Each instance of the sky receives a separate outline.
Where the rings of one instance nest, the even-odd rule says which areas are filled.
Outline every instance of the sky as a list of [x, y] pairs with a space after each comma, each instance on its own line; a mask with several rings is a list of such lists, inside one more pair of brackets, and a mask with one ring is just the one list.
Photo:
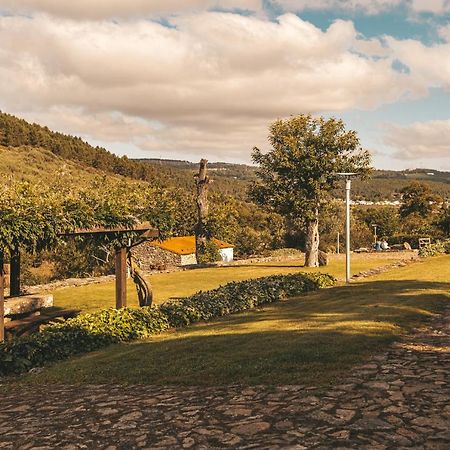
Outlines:
[[0, 0], [0, 109], [59, 131], [80, 136], [89, 142], [130, 157], [150, 157], [198, 161], [202, 156], [214, 161], [250, 163], [252, 147], [270, 150], [267, 138], [269, 126], [274, 120], [300, 114], [342, 118], [348, 128], [358, 132], [362, 146], [372, 153], [374, 167], [386, 169], [431, 168], [450, 171], [450, 0], [79, 0], [72, 2], [49, 0]]

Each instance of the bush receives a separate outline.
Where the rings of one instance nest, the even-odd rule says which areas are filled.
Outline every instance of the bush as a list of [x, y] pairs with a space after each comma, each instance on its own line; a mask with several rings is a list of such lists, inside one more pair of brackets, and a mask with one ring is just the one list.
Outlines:
[[53, 323], [47, 326], [44, 331], [0, 344], [0, 375], [23, 372], [34, 366], [40, 366], [48, 362], [64, 359], [70, 356], [99, 349], [111, 344], [145, 338], [173, 327], [179, 327], [200, 321], [207, 321], [221, 316], [238, 312], [264, 304], [272, 303], [287, 298], [334, 284], [336, 280], [328, 274], [294, 274], [265, 277], [257, 279], [229, 283], [214, 290], [198, 293], [178, 301], [170, 301], [154, 308], [146, 307], [135, 309], [125, 308], [117, 310], [109, 309], [93, 313], [86, 313], [60, 323]]
[[420, 257], [428, 257], [440, 255], [445, 254], [450, 254], [450, 241], [442, 242], [439, 241], [437, 242], [421, 248], [418, 253]]

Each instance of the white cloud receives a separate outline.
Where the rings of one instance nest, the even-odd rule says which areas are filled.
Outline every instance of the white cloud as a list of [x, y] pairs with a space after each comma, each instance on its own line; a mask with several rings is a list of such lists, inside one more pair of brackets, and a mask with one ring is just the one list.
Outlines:
[[445, 89], [450, 90], [450, 42], [427, 46], [420, 42], [412, 39], [404, 40], [398, 40], [387, 36], [386, 41], [393, 55], [411, 70], [417, 83], [426, 86], [444, 87]]
[[0, 0], [0, 9], [25, 13], [45, 13], [57, 16], [76, 19], [87, 19], [98, 20], [119, 17], [123, 17], [161, 16], [196, 11], [204, 11], [211, 8], [236, 8], [255, 11], [261, 8], [261, 0], [138, 0], [86, 0], [66, 1], [44, 0]]
[[429, 13], [440, 14], [450, 12], [450, 0], [412, 0], [411, 7], [413, 11], [420, 13], [424, 12]]
[[369, 14], [376, 14], [394, 9], [401, 6], [409, 10], [413, 13], [423, 13], [442, 14], [450, 11], [450, 0], [278, 0], [278, 4], [286, 11], [321, 10], [331, 10], [360, 11]]
[[428, 160], [437, 158], [445, 159], [446, 168], [450, 168], [450, 119], [446, 120], [439, 120], [424, 122], [419, 122], [406, 126], [393, 125], [393, 124], [387, 126], [384, 140], [386, 144], [394, 149], [393, 157], [409, 160]]
[[[268, 124], [276, 118], [306, 112], [345, 111], [354, 108], [375, 108], [407, 96], [424, 96], [431, 85], [450, 88], [449, 43], [427, 47], [416, 41], [362, 39], [350, 21], [337, 21], [324, 31], [292, 14], [284, 14], [275, 23], [260, 17], [245, 17], [237, 14], [201, 12], [195, 14], [182, 14], [171, 18], [171, 28], [149, 20], [84, 21], [53, 17], [47, 14], [0, 17], [0, 108], [49, 125], [53, 128], [107, 142], [131, 143], [155, 155], [187, 152], [217, 159], [249, 160], [249, 151], [253, 145], [264, 146]], [[409, 67], [410, 73], [400, 73], [392, 69], [392, 62], [397, 59]], [[110, 2], [119, 8], [124, 2]], [[242, 0], [241, 5], [256, 3]]]
[[[88, 0], [66, 1], [44, 0], [0, 0], [0, 9], [27, 14], [44, 13], [56, 16], [81, 20], [98, 20], [116, 18], [128, 18], [164, 16], [168, 16], [192, 12], [201, 12], [216, 8], [249, 10], [260, 14], [264, 9], [263, 0], [121, 0]], [[450, 11], [450, 0], [272, 0], [285, 12], [300, 12], [306, 10], [325, 10], [358, 11], [368, 14], [377, 14], [402, 6], [414, 13], [424, 13], [442, 14]]]
[[369, 14], [375, 14], [392, 9], [406, 2], [403, 0], [278, 0], [278, 4], [286, 11], [318, 10], [337, 10], [357, 11], [359, 10]]
[[40, 15], [30, 18], [20, 16], [0, 17], [0, 106], [5, 110], [43, 117], [61, 130], [79, 132], [84, 121], [93, 138], [106, 140], [105, 133], [127, 143], [139, 134], [138, 144], [144, 148], [180, 151], [184, 148], [196, 148], [199, 153], [218, 150], [216, 157], [237, 157], [264, 140], [268, 123], [277, 117], [304, 112], [340, 111], [356, 107], [372, 108], [387, 102], [393, 102], [410, 91], [421, 93], [426, 87], [426, 80], [418, 84], [411, 75], [397, 73], [391, 67], [392, 57], [374, 59], [370, 56], [384, 51], [378, 40], [364, 41], [360, 39], [351, 22], [337, 21], [325, 32], [291, 14], [282, 15], [277, 23], [255, 17], [221, 13], [199, 13], [194, 15], [185, 14], [171, 20], [174, 28], [169, 28], [154, 22], [142, 20], [111, 22], [82, 22]]

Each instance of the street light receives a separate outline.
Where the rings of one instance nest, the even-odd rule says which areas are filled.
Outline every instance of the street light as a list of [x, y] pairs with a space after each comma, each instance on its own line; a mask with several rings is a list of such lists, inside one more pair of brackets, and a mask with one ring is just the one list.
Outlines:
[[358, 175], [357, 173], [344, 172], [336, 174], [346, 179], [346, 184], [346, 283], [349, 284], [350, 282], [350, 198], [351, 182], [352, 178]]
[[376, 245], [377, 239], [377, 227], [380, 225], [376, 224], [371, 224], [371, 225], [374, 229], [374, 242]]

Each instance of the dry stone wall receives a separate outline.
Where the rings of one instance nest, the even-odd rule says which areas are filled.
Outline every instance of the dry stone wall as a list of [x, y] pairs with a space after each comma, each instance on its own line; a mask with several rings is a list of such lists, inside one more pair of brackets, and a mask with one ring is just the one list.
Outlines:
[[133, 248], [132, 254], [140, 268], [145, 271], [150, 271], [159, 270], [157, 271], [166, 270], [172, 267], [176, 267], [181, 265], [181, 256], [163, 249], [151, 245], [150, 242], [145, 242]]

